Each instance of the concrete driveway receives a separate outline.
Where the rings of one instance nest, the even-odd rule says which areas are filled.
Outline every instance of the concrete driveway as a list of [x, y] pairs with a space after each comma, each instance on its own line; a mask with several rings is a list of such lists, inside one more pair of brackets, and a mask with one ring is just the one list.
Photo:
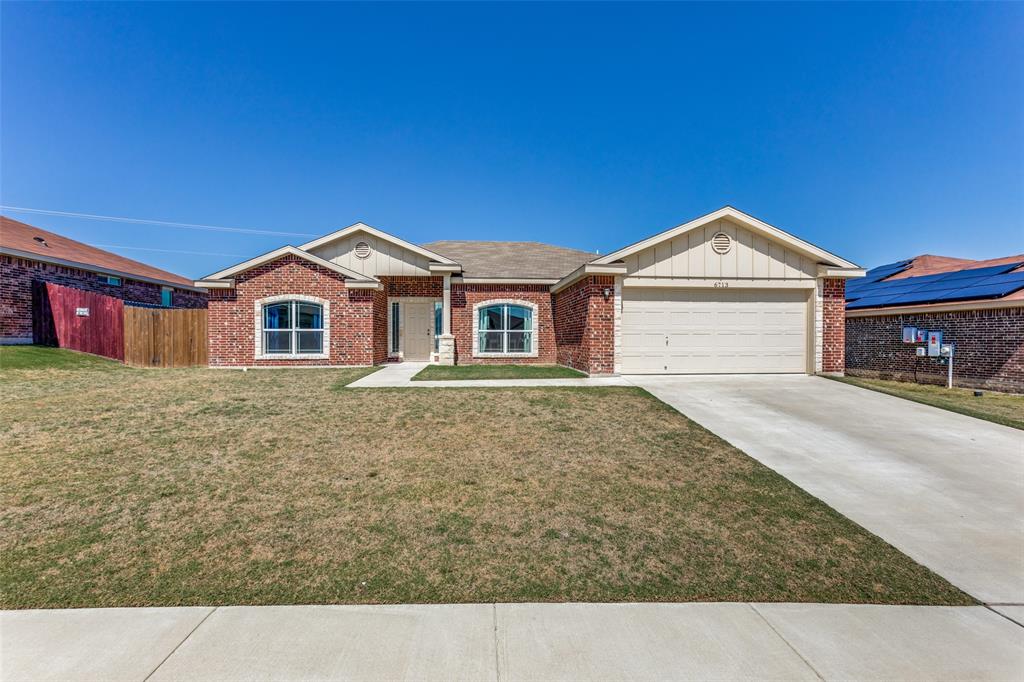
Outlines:
[[746, 376], [626, 377], [787, 478], [983, 602], [991, 604], [1024, 604], [1024, 432], [819, 377], [774, 375]]

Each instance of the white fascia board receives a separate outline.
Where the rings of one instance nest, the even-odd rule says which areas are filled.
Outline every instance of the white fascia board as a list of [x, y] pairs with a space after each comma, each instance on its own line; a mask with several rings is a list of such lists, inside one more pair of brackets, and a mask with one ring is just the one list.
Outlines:
[[429, 263], [429, 269], [431, 272], [450, 273], [456, 273], [462, 271], [461, 265], [455, 264]]
[[354, 232], [363, 231], [379, 239], [387, 241], [439, 263], [450, 265], [458, 265], [455, 262], [436, 253], [360, 222], [352, 225], [306, 243], [298, 247], [305, 251], [310, 250], [344, 237]]
[[351, 281], [346, 281], [345, 286], [350, 289], [381, 289], [383, 284], [376, 280], [371, 281], [369, 280], [353, 280]]
[[229, 289], [234, 287], [234, 279], [221, 279], [219, 280], [196, 280], [194, 283], [196, 287], [201, 287], [207, 289]]
[[577, 269], [565, 277], [557, 281], [551, 288], [552, 293], [556, 293], [574, 283], [581, 278], [587, 275], [621, 275], [626, 274], [627, 270], [626, 265], [615, 263], [610, 264], [600, 263], [587, 263]]
[[851, 268], [833, 267], [819, 264], [817, 270], [818, 277], [843, 278], [859, 278], [866, 276], [866, 270], [863, 268]]
[[611, 263], [661, 242], [673, 238], [719, 219], [726, 218], [732, 219], [744, 226], [794, 248], [822, 261], [827, 265], [845, 268], [859, 268], [856, 264], [839, 257], [776, 227], [772, 226], [730, 206], [727, 206], [673, 228], [664, 231], [595, 260], [594, 263], [601, 264]]
[[290, 245], [287, 245], [203, 278], [205, 280], [215, 280], [224, 279], [241, 272], [248, 270], [286, 255], [294, 255], [338, 273], [349, 279], [356, 281], [362, 281], [375, 283], [380, 282], [376, 278], [372, 278], [329, 261]]
[[0, 247], [0, 254], [62, 266], [69, 267], [95, 273], [115, 276], [124, 279], [128, 279], [200, 293], [205, 293], [202, 289], [196, 286], [154, 278], [91, 264], [61, 259], [6, 247]]

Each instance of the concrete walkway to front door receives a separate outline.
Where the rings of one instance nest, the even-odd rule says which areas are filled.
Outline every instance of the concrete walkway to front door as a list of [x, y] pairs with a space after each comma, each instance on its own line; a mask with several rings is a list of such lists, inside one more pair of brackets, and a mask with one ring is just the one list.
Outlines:
[[665, 680], [669, 679], [828, 680], [1014, 680], [1024, 675], [1024, 627], [988, 608], [801, 604], [697, 603], [685, 604], [581, 604], [577, 603], [356, 606], [260, 606], [6, 611], [0, 614], [0, 675], [5, 681], [86, 680], [490, 680]]
[[784, 375], [629, 377], [630, 380], [844, 514], [981, 601], [990, 604], [1024, 604], [1024, 432], [1015, 429], [819, 377]]
[[482, 388], [548, 386], [550, 387], [565, 386], [596, 387], [601, 386], [630, 386], [629, 382], [620, 377], [615, 376], [588, 378], [508, 379], [461, 380], [423, 381], [412, 381], [412, 377], [426, 367], [428, 363], [418, 362], [404, 362], [384, 365], [381, 369], [349, 384], [347, 388], [377, 388], [390, 387], [413, 388], [434, 388], [443, 387], [448, 388], [467, 387]]

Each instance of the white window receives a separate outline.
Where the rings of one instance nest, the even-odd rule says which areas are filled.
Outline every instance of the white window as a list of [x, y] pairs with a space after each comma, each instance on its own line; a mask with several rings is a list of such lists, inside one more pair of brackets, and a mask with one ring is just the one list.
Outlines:
[[478, 312], [478, 352], [482, 354], [524, 354], [531, 353], [533, 346], [533, 309], [522, 305], [503, 303], [479, 307]]
[[323, 305], [301, 301], [283, 301], [265, 304], [262, 311], [262, 350], [265, 355], [279, 355], [323, 354], [324, 342], [324, 320]]

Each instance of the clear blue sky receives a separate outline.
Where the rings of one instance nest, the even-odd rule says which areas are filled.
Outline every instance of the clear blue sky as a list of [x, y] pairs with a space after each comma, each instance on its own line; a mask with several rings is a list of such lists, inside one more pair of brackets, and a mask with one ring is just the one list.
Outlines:
[[[0, 125], [0, 204], [68, 211], [321, 234], [360, 220], [416, 242], [443, 239], [535, 240], [605, 252], [729, 203], [868, 267], [925, 252], [982, 259], [1024, 251], [1024, 7], [1018, 4], [680, 5], [600, 4], [517, 5], [27, 4], [0, 4]], [[257, 236], [126, 225], [6, 212], [13, 217], [92, 243], [231, 254], [215, 256], [120, 250], [126, 255], [195, 277], [302, 237]]]

